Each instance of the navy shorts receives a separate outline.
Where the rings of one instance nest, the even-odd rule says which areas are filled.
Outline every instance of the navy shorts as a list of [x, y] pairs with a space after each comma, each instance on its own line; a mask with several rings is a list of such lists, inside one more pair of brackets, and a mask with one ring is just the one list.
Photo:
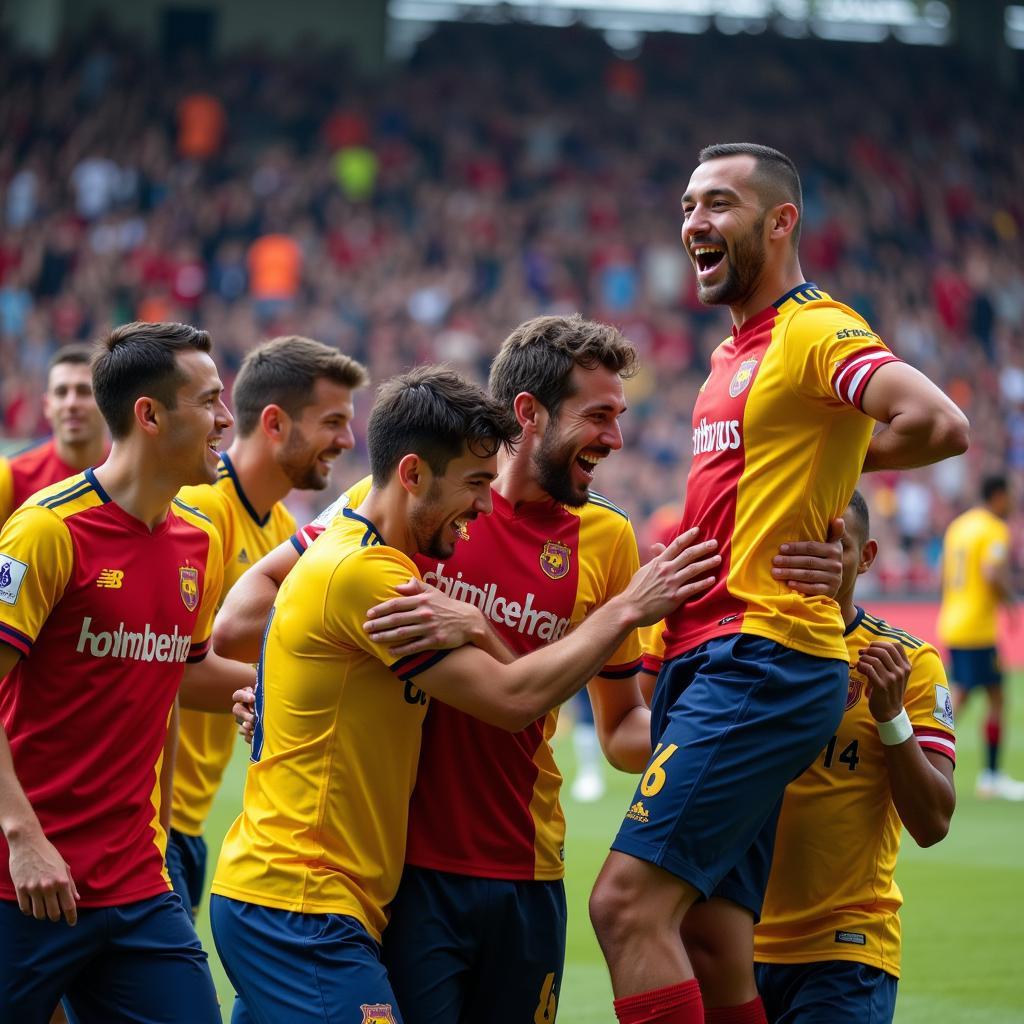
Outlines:
[[989, 687], [1002, 685], [1003, 679], [997, 648], [993, 646], [973, 649], [950, 648], [951, 668], [951, 680], [962, 689], [969, 690], [979, 686]]
[[591, 701], [587, 690], [584, 689], [577, 692], [571, 699], [572, 708], [575, 714], [575, 724], [594, 725], [594, 716]]
[[705, 898], [716, 894], [759, 914], [770, 869], [776, 824], [784, 788], [814, 760], [836, 729], [844, 712], [850, 669], [846, 661], [811, 656], [757, 636], [737, 634], [711, 640], [664, 664], [657, 681], [652, 710], [652, 738], [656, 749], [611, 848], [659, 866], [694, 886]]
[[81, 1024], [108, 1024], [112, 1021], [159, 1022], [166, 1024], [220, 1024], [220, 1010], [205, 954], [189, 917], [175, 893], [167, 892], [138, 902], [105, 908], [79, 908], [77, 926], [24, 916], [15, 902], [0, 901], [0, 1021], [22, 1024], [47, 1024], [62, 995], [71, 1012], [68, 1016]]
[[824, 961], [804, 964], [755, 964], [755, 977], [769, 1024], [834, 1024], [838, 1021], [856, 1022], [860, 1024], [889, 1024], [893, 1021], [898, 983], [897, 978], [881, 969], [855, 962], [843, 961]]
[[233, 1023], [242, 1019], [260, 1024], [404, 1024], [380, 956], [380, 947], [357, 919], [342, 914], [306, 914], [265, 907], [213, 894], [210, 900], [211, 929], [223, 966], [237, 994]]
[[564, 887], [561, 881], [502, 880], [474, 877], [406, 866], [383, 938], [384, 960], [407, 1024], [434, 1024], [441, 1021], [499, 1024], [531, 1024], [535, 1021], [554, 1022], [563, 971], [567, 914]]
[[180, 897], [184, 905], [195, 919], [204, 892], [207, 857], [207, 845], [203, 836], [193, 836], [182, 833], [172, 828], [169, 833], [166, 857], [167, 867], [173, 889]]

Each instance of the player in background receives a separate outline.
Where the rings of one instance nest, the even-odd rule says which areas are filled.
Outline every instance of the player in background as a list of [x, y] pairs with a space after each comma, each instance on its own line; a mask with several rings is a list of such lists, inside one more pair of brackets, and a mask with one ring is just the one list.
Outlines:
[[984, 727], [986, 762], [975, 784], [978, 797], [1024, 801], [1024, 782], [1011, 778], [999, 769], [1005, 717], [1003, 676], [997, 647], [999, 605], [1014, 606], [1010, 558], [1010, 532], [1006, 521], [1013, 508], [1008, 482], [1004, 476], [990, 476], [983, 481], [981, 491], [982, 504], [960, 515], [948, 527], [943, 540], [942, 599], [938, 620], [939, 640], [949, 648], [955, 713], [972, 693], [982, 687], [987, 697], [988, 711]]
[[[805, 280], [799, 262], [800, 183], [793, 162], [776, 150], [747, 143], [706, 147], [682, 198], [682, 241], [694, 267], [701, 301], [730, 307], [734, 331], [716, 350], [693, 411], [693, 453], [680, 529], [696, 524], [722, 544], [723, 569], [714, 587], [667, 620], [665, 665], [658, 678], [652, 710], [655, 750], [591, 896], [591, 917], [611, 973], [616, 1013], [622, 1024], [764, 1021], [750, 959], [753, 923], [760, 913], [778, 810], [785, 785], [808, 766], [833, 734], [842, 714], [849, 677], [842, 618], [834, 600], [795, 594], [770, 574], [771, 554], [792, 535], [825, 538], [829, 520], [848, 504], [861, 469], [908, 468], [960, 453], [967, 445], [967, 422], [955, 405], [925, 377], [893, 356], [862, 318]], [[692, 947], [712, 941], [733, 954], [716, 958], [698, 982], [681, 936], [684, 930]], [[699, 900], [699, 914], [683, 923]]]
[[856, 491], [844, 515], [843, 582], [836, 598], [842, 612], [851, 667], [845, 713], [836, 732], [811, 766], [787, 788], [779, 821], [772, 868], [760, 922], [755, 929], [756, 977], [769, 1021], [785, 1024], [824, 1024], [841, 1019], [887, 1024], [893, 1020], [901, 952], [899, 909], [903, 899], [894, 877], [903, 826], [923, 848], [945, 838], [955, 806], [954, 782], [955, 746], [952, 701], [941, 661], [934, 647], [875, 617], [854, 602], [857, 578], [870, 569], [878, 550], [870, 535], [869, 510], [861, 494]]
[[[184, 488], [178, 497], [207, 516], [219, 532], [224, 552], [224, 594], [251, 565], [291, 535], [297, 526], [282, 502], [291, 489], [325, 489], [334, 459], [352, 447], [353, 390], [367, 384], [365, 368], [336, 349], [307, 338], [291, 336], [270, 340], [247, 353], [232, 388], [232, 401], [236, 418], [234, 441], [220, 456], [216, 483]], [[233, 748], [235, 729], [230, 715], [231, 695], [187, 683], [182, 686], [167, 862], [174, 889], [195, 915], [205, 884], [207, 850], [202, 831]]]
[[[433, 584], [369, 612], [374, 635], [403, 655], [460, 645], [493, 628], [516, 654], [542, 648], [623, 587], [638, 561], [633, 531], [623, 512], [589, 488], [594, 464], [622, 446], [617, 419], [625, 408], [621, 381], [635, 366], [635, 351], [615, 328], [574, 317], [549, 316], [524, 322], [507, 338], [492, 366], [491, 391], [516, 414], [521, 436], [512, 454], [500, 455], [491, 516], [476, 522], [450, 559], [416, 557], [419, 572]], [[410, 815], [406, 873], [392, 910], [384, 945], [385, 960], [408, 1023], [453, 1018], [519, 1021], [554, 1017], [564, 960], [566, 918], [562, 854], [564, 819], [559, 802], [561, 779], [549, 742], [557, 724], [555, 711], [513, 735], [435, 701], [428, 714]], [[589, 684], [601, 744], [611, 763], [624, 770], [639, 772], [651, 756], [649, 714], [635, 682], [640, 650], [632, 637]], [[278, 585], [298, 559], [295, 548], [284, 546], [254, 568], [227, 602], [218, 622], [216, 642], [238, 658], [253, 653]], [[335, 518], [337, 506], [363, 501], [371, 483], [366, 477], [294, 539], [301, 550]], [[499, 918], [493, 911], [499, 902], [509, 911]]]
[[572, 744], [576, 762], [576, 773], [570, 788], [572, 798], [583, 803], [596, 802], [602, 798], [606, 789], [604, 774], [605, 762], [597, 732], [592, 704], [588, 694], [582, 691], [571, 700], [573, 719], [571, 729]]
[[[256, 728], [242, 814], [226, 837], [213, 886], [211, 909], [217, 949], [250, 1017], [261, 1022], [403, 1020], [379, 957], [379, 939], [401, 875], [410, 796], [416, 776], [422, 726], [431, 696], [505, 730], [520, 731], [591, 679], [639, 624], [710, 584], [715, 542], [694, 543], [697, 530], [683, 535], [567, 637], [515, 662], [490, 628], [483, 629], [474, 646], [402, 656], [391, 653], [364, 629], [368, 609], [394, 597], [399, 587], [420, 576], [414, 554], [449, 561], [474, 520], [491, 512], [498, 448], [509, 444], [519, 430], [509, 409], [450, 371], [426, 367], [394, 379], [381, 387], [367, 429], [373, 485], [357, 508], [346, 507], [287, 577], [275, 601], [261, 655]], [[557, 629], [553, 615], [537, 609], [532, 620], [541, 629]], [[314, 961], [308, 940], [316, 936]]]
[[158, 816], [159, 772], [168, 720], [183, 673], [233, 676], [232, 665], [206, 652], [224, 565], [219, 538], [209, 521], [174, 498], [182, 486], [215, 479], [220, 437], [231, 426], [207, 333], [185, 325], [135, 323], [115, 329], [100, 345], [93, 366], [94, 395], [114, 441], [105, 463], [38, 492], [15, 512], [0, 533], [0, 944], [0, 1019], [35, 1024], [48, 1021], [62, 993], [81, 1024], [126, 1020], [214, 1024], [221, 1019], [207, 961], [187, 913], [171, 890], [164, 866], [165, 835]]
[[108, 449], [106, 428], [94, 398], [90, 365], [92, 351], [89, 345], [72, 344], [60, 348], [51, 359], [48, 368], [47, 387], [43, 400], [43, 412], [54, 434], [51, 438], [8, 459], [0, 459], [0, 527], [8, 519], [13, 511], [35, 492], [102, 462]]

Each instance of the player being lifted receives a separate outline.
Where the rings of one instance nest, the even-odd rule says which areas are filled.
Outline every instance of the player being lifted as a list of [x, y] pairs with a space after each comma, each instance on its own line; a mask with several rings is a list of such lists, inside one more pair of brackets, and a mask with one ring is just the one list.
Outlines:
[[[354, 446], [351, 424], [353, 413], [352, 391], [368, 382], [364, 367], [335, 349], [307, 338], [292, 336], [270, 340], [247, 353], [232, 388], [232, 402], [236, 417], [234, 441], [221, 455], [215, 484], [185, 488], [178, 497], [210, 518], [220, 535], [224, 554], [224, 594], [252, 564], [294, 533], [296, 523], [281, 501], [292, 488], [321, 490], [327, 486], [333, 460]], [[172, 883], [187, 908], [198, 909], [205, 880], [207, 852], [203, 833], [207, 816], [234, 746], [235, 727], [230, 715], [231, 693], [187, 682], [183, 685], [167, 861]]]
[[[799, 178], [791, 161], [776, 150], [748, 144], [730, 144], [705, 148], [682, 198], [682, 241], [694, 267], [701, 301], [730, 307], [734, 331], [715, 351], [693, 412], [693, 454], [680, 530], [696, 524], [720, 541], [723, 567], [714, 587], [667, 620], [666, 659], [654, 693], [652, 734], [658, 743], [591, 897], [591, 918], [609, 966], [621, 1024], [688, 1024], [707, 1020], [755, 1022], [764, 1019], [751, 967], [752, 928], [761, 908], [778, 808], [785, 785], [809, 765], [836, 730], [847, 694], [848, 668], [841, 615], [831, 598], [801, 596], [782, 586], [769, 569], [771, 554], [791, 536], [824, 537], [829, 520], [848, 504], [861, 469], [902, 468], [946, 458], [966, 448], [968, 427], [962, 413], [930, 381], [892, 355], [862, 318], [803, 278], [797, 251], [801, 202]], [[698, 983], [687, 950], [708, 941], [723, 953], [705, 963]], [[872, 438], [874, 420], [886, 425]]]

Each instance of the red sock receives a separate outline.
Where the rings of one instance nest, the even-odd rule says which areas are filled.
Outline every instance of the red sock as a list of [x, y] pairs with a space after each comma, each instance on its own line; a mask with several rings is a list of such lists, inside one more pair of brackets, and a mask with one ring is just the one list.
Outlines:
[[711, 1008], [705, 1009], [705, 1024], [768, 1024], [762, 1001], [759, 996], [751, 1001], [740, 1005]]
[[614, 1000], [614, 1009], [620, 1024], [704, 1024], [704, 1013], [699, 985], [695, 978], [682, 983]]

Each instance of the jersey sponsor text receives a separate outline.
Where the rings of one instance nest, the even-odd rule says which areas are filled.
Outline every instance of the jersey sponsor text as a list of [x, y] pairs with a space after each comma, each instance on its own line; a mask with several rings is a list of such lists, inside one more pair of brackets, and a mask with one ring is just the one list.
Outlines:
[[191, 634], [180, 634], [176, 624], [172, 633], [155, 633], [147, 622], [142, 633], [126, 629], [122, 621], [116, 631], [91, 631], [92, 617], [85, 615], [76, 648], [78, 653], [85, 653], [87, 644], [89, 654], [96, 658], [115, 657], [147, 662], [187, 662], [192, 642]]

